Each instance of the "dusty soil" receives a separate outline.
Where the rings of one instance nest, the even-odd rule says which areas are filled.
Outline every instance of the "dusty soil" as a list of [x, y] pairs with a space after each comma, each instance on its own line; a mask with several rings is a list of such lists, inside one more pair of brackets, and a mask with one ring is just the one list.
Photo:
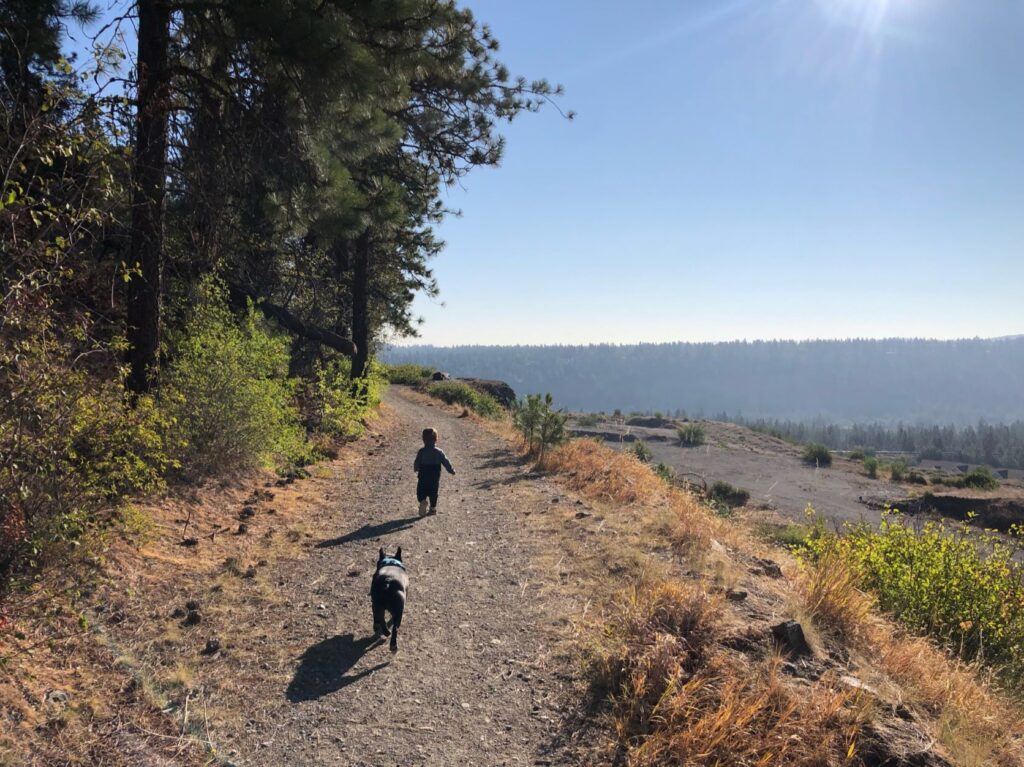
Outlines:
[[793, 521], [805, 521], [804, 512], [808, 503], [830, 520], [839, 523], [846, 521], [878, 521], [882, 505], [907, 497], [906, 489], [880, 479], [872, 480], [860, 473], [860, 464], [836, 457], [831, 468], [817, 468], [805, 465], [800, 459], [801, 449], [781, 440], [732, 424], [704, 421], [708, 444], [691, 448], [677, 446], [675, 430], [603, 423], [592, 430], [602, 434], [611, 446], [630, 448], [630, 441], [615, 442], [615, 436], [642, 438], [652, 450], [654, 462], [661, 462], [673, 467], [682, 478], [710, 484], [716, 481], [724, 481], [750, 491], [750, 506], [773, 510]]
[[[336, 478], [334, 489], [317, 513], [334, 533], [311, 544], [308, 558], [285, 564], [276, 573], [279, 609], [252, 619], [264, 622], [284, 662], [262, 669], [260, 655], [251, 657], [252, 668], [238, 671], [257, 682], [235, 702], [250, 715], [242, 729], [214, 731], [214, 741], [240, 765], [522, 765], [563, 763], [552, 749], [560, 728], [564, 679], [549, 656], [556, 639], [551, 618], [534, 599], [532, 545], [516, 517], [523, 504], [547, 502], [513, 486], [523, 472], [502, 441], [444, 409], [404, 397], [393, 388], [386, 401], [389, 422], [365, 463]], [[373, 637], [368, 588], [380, 546], [390, 553], [401, 545], [410, 576], [409, 595], [396, 655]], [[412, 461], [425, 425], [438, 427], [441, 446], [455, 465], [457, 476], [443, 476], [437, 516], [417, 517]]]

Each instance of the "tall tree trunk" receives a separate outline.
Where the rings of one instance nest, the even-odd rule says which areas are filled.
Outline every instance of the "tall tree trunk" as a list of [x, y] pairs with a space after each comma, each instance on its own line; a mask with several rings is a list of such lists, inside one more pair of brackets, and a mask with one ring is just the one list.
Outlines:
[[137, 73], [138, 78], [133, 177], [133, 195], [129, 263], [140, 268], [141, 274], [133, 275], [129, 283], [127, 340], [130, 372], [127, 384], [131, 391], [141, 393], [149, 390], [156, 372], [160, 338], [161, 283], [163, 225], [169, 109], [169, 92], [167, 74], [170, 16], [169, 6], [158, 0], [139, 0]]
[[369, 321], [368, 310], [370, 251], [370, 232], [368, 228], [357, 238], [353, 262], [352, 307], [352, 340], [355, 345], [355, 351], [352, 358], [352, 379], [361, 378], [366, 375], [369, 356]]

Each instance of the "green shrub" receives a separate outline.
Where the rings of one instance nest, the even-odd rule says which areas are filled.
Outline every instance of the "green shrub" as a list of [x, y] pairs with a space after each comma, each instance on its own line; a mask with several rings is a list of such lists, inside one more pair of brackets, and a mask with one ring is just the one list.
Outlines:
[[849, 460], [857, 461], [864, 460], [867, 456], [863, 450], [852, 450], [848, 455]]
[[868, 477], [873, 479], [877, 478], [878, 474], [879, 461], [876, 457], [870, 456], [872, 457], [864, 457], [863, 462], [864, 470]]
[[481, 392], [462, 382], [454, 381], [440, 381], [429, 384], [426, 393], [449, 404], [456, 404], [461, 405], [487, 418], [499, 418], [504, 411], [500, 404], [491, 396]]
[[808, 555], [816, 559], [829, 551], [838, 553], [854, 570], [863, 585], [877, 595], [880, 606], [913, 630], [931, 637], [966, 660], [982, 662], [996, 669], [1004, 679], [1018, 685], [1024, 678], [1024, 582], [1020, 565], [1014, 559], [1017, 548], [1002, 537], [970, 529], [967, 522], [951, 525], [943, 521], [928, 521], [918, 528], [897, 512], [885, 512], [877, 530], [867, 523], [846, 526], [843, 535], [816, 535], [808, 538]]
[[674, 484], [676, 479], [676, 472], [672, 467], [663, 463], [658, 463], [654, 468], [655, 475], [657, 475], [668, 484]]
[[750, 495], [749, 491], [734, 486], [727, 482], [721, 481], [716, 481], [709, 490], [709, 497], [731, 508], [742, 507], [749, 501]]
[[303, 384], [303, 421], [310, 432], [321, 434], [337, 439], [350, 439], [362, 435], [366, 414], [379, 404], [386, 384], [386, 368], [375, 363], [370, 364], [367, 377], [362, 381], [354, 384], [351, 378], [351, 359], [344, 357], [336, 357], [314, 363], [312, 374]]
[[568, 437], [566, 426], [568, 418], [567, 414], [554, 408], [552, 395], [548, 393], [542, 397], [540, 394], [532, 394], [517, 402], [513, 411], [513, 423], [526, 440], [530, 454], [538, 454], [542, 460], [546, 450], [564, 442]]
[[999, 485], [998, 481], [987, 466], [978, 466], [963, 477], [961, 481], [963, 487], [986, 490], [991, 490], [996, 489]]
[[891, 480], [895, 482], [900, 482], [905, 480], [908, 467], [907, 462], [903, 459], [897, 459], [891, 463], [889, 467]]
[[594, 427], [600, 424], [602, 420], [602, 416], [600, 414], [592, 413], [584, 413], [575, 417], [575, 421], [578, 426], [585, 428], [589, 428]]
[[832, 462], [832, 456], [828, 448], [823, 445], [816, 443], [809, 443], [806, 447], [803, 453], [802, 458], [803, 462], [812, 465], [823, 467], [831, 466]]
[[920, 485], [927, 485], [928, 481], [924, 474], [916, 470], [911, 470], [907, 472], [906, 480], [908, 483]]
[[643, 463], [649, 463], [653, 457], [653, 453], [647, 444], [642, 440], [639, 439], [634, 443], [631, 451], [636, 458]]
[[706, 435], [704, 427], [698, 423], [690, 422], [677, 427], [677, 436], [679, 445], [687, 447], [695, 447], [705, 444]]
[[383, 365], [383, 372], [386, 378], [389, 383], [411, 385], [417, 385], [430, 378], [434, 372], [434, 368], [408, 363], [410, 364], [390, 365]]
[[212, 280], [202, 284], [193, 313], [175, 340], [173, 361], [165, 377], [165, 402], [175, 424], [174, 433], [187, 448], [181, 455], [181, 463], [191, 472], [204, 474], [257, 465], [277, 467], [304, 462], [310, 458], [295, 398], [295, 383], [288, 379], [289, 345], [287, 337], [272, 332], [252, 306], [237, 320], [227, 306], [223, 286]]

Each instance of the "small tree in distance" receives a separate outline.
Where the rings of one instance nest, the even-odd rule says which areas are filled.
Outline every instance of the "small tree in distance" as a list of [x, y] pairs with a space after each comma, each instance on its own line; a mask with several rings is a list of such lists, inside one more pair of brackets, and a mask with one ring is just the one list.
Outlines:
[[531, 455], [537, 455], [542, 460], [547, 449], [566, 441], [568, 435], [566, 429], [568, 414], [553, 407], [553, 396], [549, 393], [543, 396], [539, 394], [527, 395], [524, 400], [517, 401], [513, 415], [513, 423], [527, 442], [528, 450]]

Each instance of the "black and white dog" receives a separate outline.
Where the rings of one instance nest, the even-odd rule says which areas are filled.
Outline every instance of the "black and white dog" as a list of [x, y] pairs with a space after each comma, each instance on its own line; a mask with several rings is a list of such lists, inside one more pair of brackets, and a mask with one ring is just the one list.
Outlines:
[[[390, 645], [391, 652], [396, 652], [398, 632], [402, 619], [408, 588], [408, 577], [405, 566], [402, 561], [402, 551], [400, 546], [392, 557], [386, 556], [383, 548], [380, 548], [378, 561], [371, 585], [370, 592], [372, 605], [374, 633], [378, 636], [391, 636]], [[385, 611], [390, 613], [392, 620], [390, 633], [385, 618]]]

